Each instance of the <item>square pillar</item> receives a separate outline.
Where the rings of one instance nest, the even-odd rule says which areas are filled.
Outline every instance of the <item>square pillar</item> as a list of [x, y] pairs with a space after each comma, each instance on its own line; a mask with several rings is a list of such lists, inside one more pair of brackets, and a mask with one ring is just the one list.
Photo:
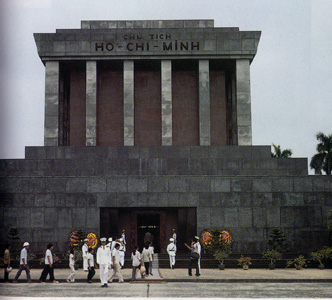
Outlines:
[[46, 61], [45, 64], [45, 111], [44, 134], [44, 146], [59, 146], [59, 140], [58, 136], [59, 130], [59, 61]]
[[130, 60], [131, 61], [124, 61], [123, 69], [124, 95], [124, 125], [124, 146], [134, 146], [134, 61]]
[[200, 146], [208, 146], [211, 144], [210, 121], [210, 90], [209, 67], [209, 60], [199, 60], [199, 132]]
[[96, 146], [96, 128], [97, 118], [96, 114], [97, 96], [97, 66], [96, 61], [87, 61], [86, 64], [86, 146]]
[[162, 118], [162, 146], [172, 146], [172, 67], [171, 60], [161, 60], [161, 80], [162, 106], [161, 110]]
[[250, 61], [247, 59], [240, 59], [236, 61], [236, 88], [237, 110], [237, 127], [238, 145], [252, 145], [252, 135], [251, 112], [251, 106], [250, 83]]

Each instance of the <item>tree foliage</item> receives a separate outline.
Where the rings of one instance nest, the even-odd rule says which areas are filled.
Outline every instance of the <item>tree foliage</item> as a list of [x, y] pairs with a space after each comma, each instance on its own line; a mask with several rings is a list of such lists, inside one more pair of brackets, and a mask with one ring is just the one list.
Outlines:
[[285, 254], [288, 250], [289, 245], [284, 234], [282, 230], [278, 228], [274, 228], [270, 234], [268, 240], [268, 244], [270, 248], [282, 254]]
[[293, 154], [291, 149], [289, 149], [281, 150], [281, 148], [279, 144], [278, 146], [272, 143], [274, 153], [272, 152], [271, 154], [273, 158], [289, 158]]
[[330, 135], [326, 135], [321, 132], [319, 132], [316, 136], [316, 137], [319, 142], [316, 148], [317, 152], [312, 158], [310, 164], [311, 169], [315, 169], [315, 174], [317, 174], [321, 175], [323, 170], [327, 175], [331, 175], [332, 171], [332, 134]]

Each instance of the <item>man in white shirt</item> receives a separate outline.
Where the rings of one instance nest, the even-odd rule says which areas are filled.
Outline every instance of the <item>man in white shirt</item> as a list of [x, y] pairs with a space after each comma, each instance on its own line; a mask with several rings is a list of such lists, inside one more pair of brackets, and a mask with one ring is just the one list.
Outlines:
[[23, 245], [23, 249], [21, 250], [20, 257], [20, 266], [18, 271], [13, 282], [16, 283], [23, 269], [27, 272], [26, 273], [28, 283], [32, 283], [30, 275], [30, 270], [28, 264], [28, 257], [27, 250], [29, 249], [30, 245], [27, 241]]
[[192, 265], [194, 265], [196, 269], [196, 276], [200, 276], [199, 260], [200, 258], [201, 251], [201, 247], [199, 241], [199, 237], [197, 236], [195, 236], [192, 243], [190, 247], [186, 246], [192, 251], [190, 259], [190, 262], [188, 270], [188, 275], [191, 276], [192, 276]]
[[50, 276], [50, 281], [54, 283], [58, 283], [59, 282], [55, 280], [54, 275], [53, 256], [52, 252], [53, 248], [53, 244], [51, 243], [50, 242], [47, 246], [47, 249], [45, 255], [45, 266], [41, 274], [40, 279], [39, 279], [41, 283], [45, 283], [48, 273]]
[[107, 283], [108, 277], [108, 268], [110, 257], [110, 252], [109, 247], [106, 246], [106, 238], [102, 238], [100, 239], [101, 243], [101, 246], [98, 248], [97, 253], [97, 264], [99, 264], [100, 272], [101, 287], [108, 287]]
[[173, 238], [169, 238], [170, 242], [168, 246], [167, 247], [167, 252], [169, 256], [170, 262], [170, 268], [173, 269], [174, 269], [175, 263], [175, 259], [177, 248], [174, 242], [174, 240]]
[[113, 269], [112, 274], [108, 279], [109, 282], [112, 282], [116, 274], [119, 278], [119, 282], [122, 283], [124, 282], [123, 277], [121, 271], [120, 262], [120, 258], [119, 251], [120, 245], [118, 242], [115, 246], [115, 247], [112, 252], [112, 257], [113, 261], [112, 268]]
[[87, 256], [89, 247], [88, 244], [88, 239], [86, 239], [88, 238], [84, 239], [84, 243], [82, 247], [82, 251], [83, 263], [83, 270], [86, 272], [88, 272], [88, 267]]

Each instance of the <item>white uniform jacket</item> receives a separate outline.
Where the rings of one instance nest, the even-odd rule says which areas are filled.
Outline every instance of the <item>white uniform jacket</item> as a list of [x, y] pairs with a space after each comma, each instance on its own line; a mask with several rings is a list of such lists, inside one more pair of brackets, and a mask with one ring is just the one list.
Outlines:
[[111, 254], [109, 249], [110, 248], [105, 245], [106, 246], [100, 246], [97, 251], [97, 263], [100, 265], [108, 265], [110, 261], [110, 256]]

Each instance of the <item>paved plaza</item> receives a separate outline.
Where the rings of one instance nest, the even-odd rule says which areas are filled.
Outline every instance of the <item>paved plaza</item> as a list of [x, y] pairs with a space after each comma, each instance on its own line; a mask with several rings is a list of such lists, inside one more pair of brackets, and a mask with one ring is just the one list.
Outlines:
[[[55, 284], [48, 283], [42, 284], [37, 281], [42, 270], [38, 269], [31, 270], [33, 284], [27, 284], [23, 272], [18, 283], [0, 283], [0, 299], [5, 300], [14, 297], [59, 297], [96, 297], [125, 298], [129, 297], [138, 298], [182, 298], [186, 297], [195, 298], [305, 298], [309, 299], [316, 298], [332, 298], [332, 270], [305, 269], [298, 271], [294, 269], [279, 269], [275, 270], [255, 269], [244, 270], [240, 269], [227, 269], [223, 271], [215, 269], [203, 269], [201, 277], [187, 276], [187, 269], [177, 269], [173, 270], [167, 269], [154, 270], [154, 275], [145, 280], [131, 281], [131, 269], [123, 269], [125, 283], [112, 282], [108, 288], [101, 288], [99, 280], [99, 269], [97, 271], [92, 284], [85, 283], [86, 273], [79, 269], [76, 274], [76, 282], [71, 284], [64, 280], [69, 273], [69, 269], [61, 269], [55, 270], [55, 275], [59, 283]], [[12, 278], [17, 271], [13, 269]]]

